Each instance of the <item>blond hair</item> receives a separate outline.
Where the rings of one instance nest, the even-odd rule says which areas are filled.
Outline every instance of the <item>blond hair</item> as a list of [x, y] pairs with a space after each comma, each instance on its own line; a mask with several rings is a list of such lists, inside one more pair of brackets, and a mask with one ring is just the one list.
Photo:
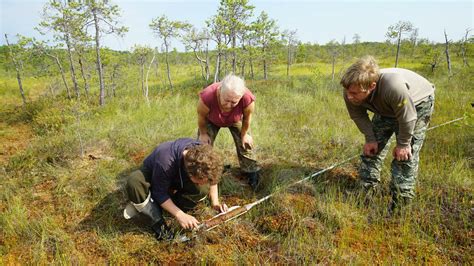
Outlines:
[[375, 59], [371, 56], [365, 56], [358, 60], [348, 68], [341, 79], [340, 84], [347, 90], [351, 85], [355, 84], [361, 87], [362, 91], [366, 91], [370, 86], [373, 82], [377, 82], [380, 76], [379, 67]]

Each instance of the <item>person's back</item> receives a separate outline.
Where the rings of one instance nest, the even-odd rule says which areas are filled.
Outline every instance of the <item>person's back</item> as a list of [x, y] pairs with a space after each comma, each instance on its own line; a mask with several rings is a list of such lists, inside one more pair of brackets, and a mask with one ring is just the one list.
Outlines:
[[196, 218], [185, 212], [192, 209], [203, 199], [208, 195], [213, 208], [221, 212], [227, 211], [227, 206], [219, 203], [217, 182], [218, 184], [222, 170], [222, 161], [219, 155], [213, 151], [211, 146], [202, 144], [198, 141], [188, 138], [184, 138], [170, 142], [166, 142], [156, 147], [150, 155], [145, 159], [141, 169], [133, 172], [127, 178], [126, 189], [127, 195], [130, 201], [124, 209], [124, 218], [129, 219], [141, 212], [152, 219], [152, 228], [158, 240], [173, 238], [173, 234], [169, 229], [164, 221], [162, 213], [163, 209], [175, 217], [181, 226], [185, 229], [195, 228], [199, 223]]
[[433, 94], [434, 90], [434, 85], [425, 78], [418, 74], [410, 70], [401, 68], [386, 68], [380, 70], [379, 88], [389, 88], [396, 89], [402, 87], [406, 87], [409, 95], [415, 105], [425, 100], [428, 96]]

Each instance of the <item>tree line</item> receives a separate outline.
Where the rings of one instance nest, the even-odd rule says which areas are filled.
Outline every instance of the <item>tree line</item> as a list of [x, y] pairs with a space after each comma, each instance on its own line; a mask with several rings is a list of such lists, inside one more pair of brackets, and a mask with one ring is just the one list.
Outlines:
[[[206, 21], [206, 26], [200, 29], [185, 21], [173, 20], [164, 15], [158, 16], [150, 21], [149, 28], [156, 38], [159, 45], [154, 47], [137, 44], [128, 52], [115, 51], [102, 47], [101, 42], [104, 36], [112, 34], [123, 37], [128, 29], [119, 23], [120, 15], [120, 8], [110, 1], [98, 0], [50, 0], [43, 6], [42, 19], [35, 30], [44, 35], [52, 33], [53, 39], [45, 41], [40, 41], [23, 36], [17, 36], [17, 42], [12, 44], [5, 33], [6, 46], [0, 48], [4, 56], [3, 65], [14, 70], [24, 105], [27, 101], [22, 83], [23, 74], [26, 62], [43, 75], [60, 76], [68, 99], [84, 97], [89, 98], [91, 83], [98, 84], [99, 92], [99, 105], [105, 105], [106, 92], [115, 97], [118, 80], [123, 73], [125, 67], [132, 65], [138, 66], [142, 93], [148, 101], [148, 82], [150, 73], [154, 71], [156, 75], [159, 62], [165, 62], [167, 86], [173, 90], [173, 79], [170, 69], [170, 64], [194, 64], [199, 66], [201, 78], [207, 82], [216, 82], [224, 74], [230, 72], [252, 79], [256, 79], [256, 73], [261, 73], [262, 79], [269, 79], [269, 68], [276, 64], [286, 64], [286, 76], [291, 76], [291, 66], [295, 63], [322, 61], [332, 64], [332, 79], [335, 80], [335, 66], [337, 62], [346, 61], [351, 57], [368, 53], [375, 55], [392, 54], [396, 45], [394, 68], [398, 66], [400, 53], [412, 57], [418, 56], [434, 72], [441, 62], [444, 54], [450, 75], [451, 71], [450, 52], [455, 51], [456, 55], [462, 58], [463, 66], [469, 67], [468, 56], [468, 48], [474, 43], [470, 28], [466, 29], [464, 37], [457, 41], [451, 40], [445, 31], [445, 44], [436, 44], [418, 36], [418, 30], [410, 21], [400, 21], [390, 26], [387, 30], [385, 43], [363, 43], [359, 34], [352, 36], [352, 44], [347, 44], [345, 38], [339, 41], [333, 40], [325, 45], [321, 45], [301, 42], [298, 38], [296, 29], [280, 30], [276, 21], [263, 11], [255, 17], [254, 6], [247, 0], [221, 0], [216, 13]], [[186, 52], [178, 53], [173, 45], [177, 40], [186, 47]]]

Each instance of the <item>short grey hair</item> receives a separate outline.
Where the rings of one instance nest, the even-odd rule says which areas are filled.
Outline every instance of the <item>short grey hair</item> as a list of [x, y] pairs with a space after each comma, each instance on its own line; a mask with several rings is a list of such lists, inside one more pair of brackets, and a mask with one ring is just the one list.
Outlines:
[[229, 91], [233, 91], [236, 95], [242, 96], [245, 94], [246, 84], [245, 86], [245, 82], [241, 77], [231, 74], [227, 74], [229, 75], [225, 76], [221, 83], [221, 85], [220, 89], [222, 94], [224, 94]]

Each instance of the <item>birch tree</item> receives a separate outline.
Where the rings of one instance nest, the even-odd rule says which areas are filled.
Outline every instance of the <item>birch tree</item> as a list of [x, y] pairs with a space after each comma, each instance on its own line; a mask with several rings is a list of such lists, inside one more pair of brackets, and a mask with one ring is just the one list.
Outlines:
[[147, 63], [148, 59], [148, 58], [153, 52], [151, 48], [145, 46], [135, 45], [132, 49], [132, 53], [135, 59], [139, 66], [139, 67], [141, 86], [142, 93], [147, 101], [148, 102], [149, 101], [148, 96], [148, 86], [145, 86], [145, 64]]
[[145, 92], [146, 92], [145, 96], [148, 103], [149, 103], [148, 95], [149, 89], [148, 83], [149, 73], [151, 69], [151, 68], [155, 62], [157, 52], [157, 48], [156, 48], [152, 50], [152, 58], [149, 64], [146, 75], [145, 82]]

